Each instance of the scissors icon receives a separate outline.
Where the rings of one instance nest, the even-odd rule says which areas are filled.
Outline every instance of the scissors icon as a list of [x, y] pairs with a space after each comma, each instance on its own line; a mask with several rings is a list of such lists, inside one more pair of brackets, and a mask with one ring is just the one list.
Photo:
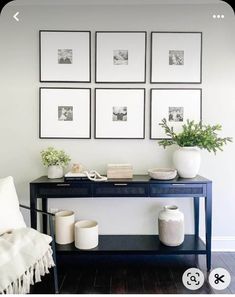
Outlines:
[[223, 279], [225, 275], [218, 276], [220, 275], [218, 274], [216, 274], [214, 275], [216, 279], [215, 279], [214, 283], [216, 284], [220, 284], [218, 283], [220, 282], [224, 283], [224, 280]]

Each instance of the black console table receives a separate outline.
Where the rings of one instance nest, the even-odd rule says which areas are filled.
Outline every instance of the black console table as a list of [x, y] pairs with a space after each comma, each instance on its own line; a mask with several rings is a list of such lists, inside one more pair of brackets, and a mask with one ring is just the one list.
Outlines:
[[[177, 247], [168, 247], [161, 244], [157, 235], [99, 235], [99, 244], [97, 248], [90, 250], [80, 250], [75, 248], [74, 244], [62, 245], [57, 245], [57, 252], [65, 254], [69, 253], [90, 254], [166, 254], [205, 254], [207, 261], [207, 269], [210, 270], [211, 266], [211, 240], [212, 206], [212, 182], [204, 177], [198, 176], [193, 179], [186, 179], [178, 178], [168, 181], [151, 180], [147, 175], [135, 175], [133, 179], [121, 180], [110, 180], [102, 182], [93, 182], [88, 180], [67, 182], [63, 179], [49, 179], [44, 176], [31, 182], [30, 185], [30, 204], [33, 210], [37, 204], [37, 199], [41, 198], [42, 202], [42, 210], [47, 212], [47, 200], [50, 198], [64, 198], [117, 197], [129, 197], [136, 198], [141, 197], [160, 198], [164, 197], [185, 198], [193, 198], [194, 202], [194, 217], [195, 231], [193, 235], [186, 235], [184, 243]], [[199, 238], [199, 205], [200, 197], [204, 197], [205, 205], [205, 216], [206, 244]], [[37, 223], [37, 218], [35, 212], [31, 211], [31, 226], [36, 229]], [[47, 232], [47, 222], [44, 217], [43, 224], [43, 231]]]

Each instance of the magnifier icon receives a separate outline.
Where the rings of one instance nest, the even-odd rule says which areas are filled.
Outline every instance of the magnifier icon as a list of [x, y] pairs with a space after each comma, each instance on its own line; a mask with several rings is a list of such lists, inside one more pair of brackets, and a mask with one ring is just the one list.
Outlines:
[[195, 276], [191, 276], [190, 279], [191, 281], [196, 282], [196, 277]]
[[188, 268], [184, 273], [182, 277], [182, 280], [185, 287], [190, 290], [196, 290], [203, 286], [204, 280], [204, 274], [197, 268]]

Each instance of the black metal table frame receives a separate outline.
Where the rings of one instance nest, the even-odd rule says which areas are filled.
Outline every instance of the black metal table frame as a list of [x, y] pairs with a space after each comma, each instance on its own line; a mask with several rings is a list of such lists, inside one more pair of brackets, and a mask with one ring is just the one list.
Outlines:
[[[193, 198], [194, 204], [194, 232], [195, 240], [199, 238], [199, 214], [200, 198], [204, 196], [205, 208], [205, 250], [198, 251], [193, 249], [187, 251], [176, 249], [167, 250], [165, 254], [181, 254], [185, 253], [192, 254], [206, 254], [207, 270], [211, 270], [211, 246], [212, 224], [212, 182], [204, 177], [198, 176], [193, 179], [188, 179], [176, 178], [170, 181], [158, 181], [150, 179], [148, 176], [134, 176], [132, 180], [110, 180], [98, 183], [87, 181], [72, 182], [72, 181], [66, 182], [62, 179], [58, 179], [50, 180], [46, 177], [42, 177], [30, 183], [30, 207], [34, 210], [37, 206], [37, 200], [41, 198], [42, 204], [42, 211], [47, 212], [48, 198], [88, 198], [93, 197], [97, 198], [102, 197], [129, 197], [136, 198], [140, 197], [161, 198]], [[31, 224], [32, 228], [36, 228], [37, 224], [37, 217], [34, 211], [31, 211]], [[86, 253], [93, 252], [102, 254], [111, 252], [119, 254], [117, 250], [112, 251], [95, 249], [95, 250], [86, 251]], [[43, 232], [47, 232], [47, 217], [43, 218]], [[136, 251], [132, 249], [126, 253], [143, 253], [144, 250]], [[154, 254], [154, 250], [146, 250], [146, 254], [150, 253]], [[160, 253], [165, 253], [162, 247]], [[67, 251], [72, 251], [70, 246]], [[126, 251], [119, 251], [122, 253]]]

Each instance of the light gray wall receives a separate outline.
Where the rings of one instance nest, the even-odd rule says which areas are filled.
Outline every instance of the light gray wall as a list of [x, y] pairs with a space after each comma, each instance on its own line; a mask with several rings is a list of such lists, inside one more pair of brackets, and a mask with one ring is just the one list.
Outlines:
[[[132, 5], [124, 5], [117, 1], [112, 1], [113, 5], [107, 5], [104, 0], [102, 5], [95, 5], [85, 1], [88, 5], [48, 6], [26, 5], [20, 6], [21, 1], [16, 1], [6, 6], [0, 18], [0, 144], [0, 177], [13, 175], [21, 201], [29, 203], [29, 181], [47, 173], [41, 163], [39, 154], [42, 149], [50, 145], [63, 149], [71, 155], [73, 161], [80, 162], [105, 174], [106, 163], [132, 163], [136, 174], [146, 173], [148, 168], [172, 166], [171, 157], [173, 149], [164, 150], [158, 146], [157, 142], [149, 140], [149, 96], [151, 87], [203, 87], [203, 121], [207, 123], [222, 123], [224, 135], [235, 137], [235, 100], [234, 83], [235, 65], [234, 16], [231, 8], [223, 2], [213, 1], [216, 3], [186, 5], [160, 4], [165, 1], [147, 1], [142, 6], [140, 1], [131, 1]], [[38, 139], [39, 105], [38, 90], [40, 86], [106, 87], [105, 84], [94, 85], [94, 30], [144, 30], [148, 31], [147, 60], [147, 84], [124, 85], [130, 87], [146, 87], [146, 140], [42, 140]], [[50, 207], [72, 209], [76, 211], [78, 219], [89, 218], [99, 220], [101, 234], [150, 234], [156, 232], [156, 221], [158, 212], [165, 203], [177, 203], [185, 214], [187, 233], [193, 233], [193, 213], [191, 200], [161, 199], [124, 199], [85, 199], [73, 200], [69, 199], [51, 200]], [[43, 29], [66, 30], [92, 30], [92, 84], [39, 84], [39, 64], [38, 31]], [[150, 32], [155, 30], [162, 31], [203, 31], [203, 83], [199, 85], [149, 85], [150, 39]], [[214, 248], [235, 250], [234, 209], [235, 203], [234, 170], [235, 166], [234, 143], [225, 148], [225, 152], [215, 155], [203, 152], [200, 173], [214, 181], [213, 209], [213, 226]], [[223, 20], [216, 20], [211, 17], [215, 14], [222, 13], [226, 16]], [[20, 23], [13, 20], [12, 15], [19, 10]], [[92, 92], [92, 137], [94, 132], [93, 125], [93, 89]], [[24, 1], [24, 4], [47, 3], [39, 1]], [[200, 221], [203, 225], [203, 216]]]

